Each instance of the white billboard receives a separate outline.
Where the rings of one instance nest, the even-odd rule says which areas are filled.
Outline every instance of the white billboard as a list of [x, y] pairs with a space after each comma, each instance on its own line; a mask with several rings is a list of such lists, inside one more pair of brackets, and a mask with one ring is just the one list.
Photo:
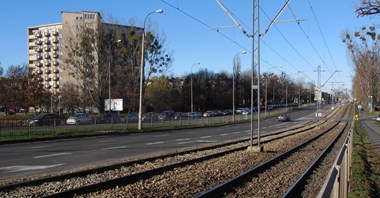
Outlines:
[[123, 99], [111, 99], [111, 104], [110, 106], [109, 99], [105, 99], [105, 105], [104, 110], [107, 111], [123, 111]]

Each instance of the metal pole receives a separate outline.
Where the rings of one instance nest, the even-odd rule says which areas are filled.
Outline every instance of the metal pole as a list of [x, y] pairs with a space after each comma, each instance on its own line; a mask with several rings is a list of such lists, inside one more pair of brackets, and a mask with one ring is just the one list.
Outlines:
[[149, 16], [150, 15], [154, 13], [162, 13], [163, 11], [162, 9], [151, 12], [147, 15], [144, 20], [143, 28], [141, 52], [140, 72], [140, 80], [139, 105], [138, 125], [138, 130], [141, 130], [142, 128], [142, 109], [143, 91], [143, 86], [144, 68], [144, 49], [145, 31], [145, 27], [146, 21]]
[[233, 67], [233, 110], [232, 110], [233, 112], [232, 121], [235, 122], [235, 77], [238, 64], [240, 64], [240, 61], [237, 61], [237, 58], [240, 53], [245, 54], [246, 52], [247, 51], [242, 51], [238, 53], [234, 56]]
[[261, 54], [260, 56], [260, 41], [261, 37], [260, 32], [260, 16], [259, 9], [260, 11], [259, 2], [261, 1], [257, 0], [257, 28], [259, 35], [258, 33], [257, 48], [257, 63], [258, 61], [257, 82], [258, 87], [257, 90], [257, 105], [258, 109], [257, 122], [257, 131], [258, 129], [257, 136], [257, 142], [258, 140], [257, 146], [260, 147], [261, 147], [261, 114], [260, 116], [261, 107], [260, 84], [260, 61]]

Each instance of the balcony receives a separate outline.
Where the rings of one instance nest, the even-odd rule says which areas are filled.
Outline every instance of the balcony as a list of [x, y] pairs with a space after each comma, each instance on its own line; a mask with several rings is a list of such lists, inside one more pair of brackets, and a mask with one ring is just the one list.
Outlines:
[[40, 55], [38, 55], [36, 56], [37, 60], [42, 60], [42, 56]]
[[35, 43], [37, 45], [42, 45], [42, 41], [40, 40], [36, 40]]
[[37, 62], [36, 65], [38, 67], [42, 67], [44, 65], [40, 62]]
[[35, 37], [39, 38], [43, 37], [42, 36], [41, 32], [37, 32], [35, 35]]
[[45, 78], [45, 81], [50, 81], [52, 79], [48, 76], [45, 76], [44, 80]]
[[50, 66], [51, 64], [51, 63], [47, 61], [45, 62], [44, 63], [45, 66]]
[[49, 54], [45, 54], [44, 57], [45, 59], [49, 59], [50, 57], [50, 55]]
[[44, 44], [50, 44], [50, 40], [49, 39], [45, 39], [44, 42]]
[[59, 81], [59, 77], [56, 75], [53, 76], [53, 81]]
[[53, 85], [54, 88], [59, 88], [59, 84], [55, 83]]
[[54, 70], [53, 68], [53, 73], [59, 73], [59, 69], [55, 68]]
[[52, 54], [53, 58], [58, 58], [58, 53], [54, 52], [56, 53], [53, 53], [53, 56]]
[[54, 43], [58, 43], [58, 39], [57, 38], [53, 38], [52, 41]]
[[44, 32], [44, 36], [47, 37], [51, 36], [50, 35], [50, 33], [48, 32]]
[[44, 81], [43, 80], [43, 78], [41, 77], [37, 77], [36, 80], [40, 82]]
[[53, 48], [53, 51], [57, 51], [58, 50], [58, 46], [53, 46], [52, 50]]
[[59, 62], [57, 61], [53, 61], [53, 66], [58, 66], [59, 64]]
[[42, 52], [42, 49], [40, 47], [36, 47], [38, 48], [35, 48], [35, 52]]
[[[51, 70], [49, 69], [45, 69], [45, 74], [50, 74], [51, 72]], [[46, 78], [45, 79], [46, 81]]]
[[44, 49], [45, 52], [49, 52], [50, 51], [50, 47], [46, 46]]
[[42, 74], [42, 70], [40, 69], [38, 69], [34, 71], [36, 72], [34, 73], [38, 74]]
[[58, 31], [54, 31], [52, 32], [53, 36], [57, 36], [58, 35]]
[[45, 88], [48, 89], [52, 88], [51, 87], [51, 85], [49, 84], [45, 84]]

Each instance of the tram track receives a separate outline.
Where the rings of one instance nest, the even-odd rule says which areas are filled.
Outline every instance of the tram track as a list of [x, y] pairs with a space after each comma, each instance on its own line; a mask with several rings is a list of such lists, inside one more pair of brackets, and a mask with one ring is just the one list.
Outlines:
[[[223, 145], [215, 145], [208, 147], [184, 151], [181, 153], [175, 153], [164, 156], [158, 156], [153, 158], [119, 164], [94, 170], [89, 170], [78, 173], [72, 173], [68, 175], [43, 179], [0, 187], [0, 194], [6, 192], [2, 194], [11, 197], [19, 197], [17, 192], [25, 192], [25, 196], [20, 197], [29, 197], [26, 189], [33, 191], [34, 195], [38, 197], [70, 197], [83, 194], [84, 197], [89, 196], [95, 196], [104, 191], [106, 192], [122, 186], [126, 186], [150, 180], [155, 177], [159, 177], [171, 171], [175, 171], [184, 167], [193, 167], [199, 164], [227, 156], [233, 153], [246, 153], [248, 139], [226, 143]], [[319, 123], [310, 123], [306, 126], [293, 127], [292, 131], [286, 130], [280, 131], [276, 133], [263, 136], [263, 144], [269, 144], [276, 141], [279, 142], [281, 139], [288, 138], [297, 134], [308, 133], [308, 131], [316, 128], [316, 126], [323, 127], [323, 125], [328, 124], [329, 117]], [[65, 186], [64, 183], [77, 183], [77, 178], [80, 178], [79, 185], [73, 185]], [[273, 153], [268, 153], [262, 158], [268, 158], [273, 157]], [[86, 180], [93, 180], [92, 177], [104, 179], [93, 179], [100, 181], [94, 182], [89, 182]], [[40, 192], [35, 188], [42, 188], [46, 190]], [[140, 167], [135, 170], [131, 172], [131, 167]], [[102, 174], [111, 174], [112, 176], [106, 177]], [[198, 190], [193, 195], [202, 191]], [[232, 173], [229, 177], [237, 173]], [[126, 168], [130, 170], [125, 172]], [[49, 188], [46, 186], [54, 186]], [[330, 117], [336, 114], [331, 114]], [[87, 193], [91, 194], [85, 195]]]

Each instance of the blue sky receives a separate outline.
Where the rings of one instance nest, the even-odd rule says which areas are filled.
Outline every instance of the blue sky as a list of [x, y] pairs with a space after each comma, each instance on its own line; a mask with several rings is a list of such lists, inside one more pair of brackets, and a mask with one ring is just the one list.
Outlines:
[[[240, 55], [243, 71], [251, 69], [251, 58], [252, 40], [246, 36], [236, 27], [230, 27], [235, 24], [225, 13], [215, 0], [71, 0], [47, 0], [31, 1], [14, 0], [1, 3], [0, 24], [3, 28], [0, 32], [0, 58], [1, 66], [6, 69], [10, 65], [18, 65], [27, 62], [27, 27], [46, 24], [61, 22], [61, 11], [95, 11], [100, 12], [105, 19], [112, 17], [122, 24], [129, 24], [130, 19], [134, 19], [137, 26], [142, 26], [145, 16], [156, 9], [164, 9], [164, 14], [153, 14], [149, 16], [149, 20], [153, 26], [166, 36], [166, 49], [172, 52], [174, 60], [170, 73], [175, 76], [190, 74], [191, 66], [200, 61], [200, 65], [193, 66], [193, 72], [206, 68], [211, 71], [218, 72], [223, 71], [232, 72], [233, 57], [242, 50], [247, 50], [248, 54]], [[284, 71], [295, 79], [318, 82], [316, 69], [319, 64], [324, 71], [321, 75], [321, 84], [328, 82], [322, 90], [329, 91], [333, 88], [351, 89], [351, 77], [353, 73], [353, 68], [341, 38], [342, 33], [347, 30], [351, 32], [374, 23], [374, 19], [369, 17], [357, 18], [354, 11], [360, 0], [331, 1], [327, 0], [292, 0], [289, 8], [285, 9], [277, 21], [285, 23], [276, 23], [261, 40], [261, 72], [270, 71], [276, 73]], [[248, 32], [252, 32], [252, 0], [220, 0], [230, 10]], [[284, 4], [286, 0], [261, 0], [261, 32], [263, 32]], [[300, 19], [305, 19], [299, 25], [294, 22], [283, 22], [290, 20], [294, 20], [294, 16]], [[208, 27], [224, 27], [217, 32]], [[342, 70], [337, 73], [327, 82], [327, 81], [335, 70]]]

